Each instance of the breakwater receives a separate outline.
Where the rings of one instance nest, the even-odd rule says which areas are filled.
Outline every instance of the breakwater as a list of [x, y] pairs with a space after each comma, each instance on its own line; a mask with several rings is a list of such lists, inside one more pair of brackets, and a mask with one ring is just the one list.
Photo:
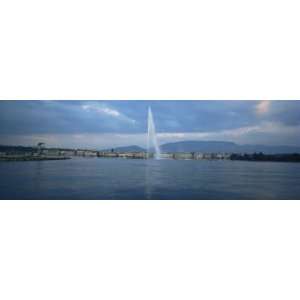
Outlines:
[[70, 159], [70, 157], [60, 156], [39, 156], [21, 155], [3, 155], [1, 156], [0, 157], [0, 161], [36, 161], [55, 160], [63, 160]]

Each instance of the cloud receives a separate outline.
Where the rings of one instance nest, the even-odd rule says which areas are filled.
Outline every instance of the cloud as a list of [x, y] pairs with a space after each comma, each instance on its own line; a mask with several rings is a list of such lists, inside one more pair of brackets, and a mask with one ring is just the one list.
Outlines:
[[299, 145], [299, 141], [300, 125], [295, 126], [291, 126], [278, 122], [271, 122], [263, 122], [258, 125], [252, 126], [247, 126], [233, 129], [221, 130], [217, 131], [199, 132], [158, 133], [158, 137], [160, 142], [161, 143], [190, 140], [209, 140], [230, 141], [238, 143], [252, 144], [257, 143], [279, 145], [281, 144], [294, 145], [292, 146]]
[[47, 134], [5, 135], [1, 135], [1, 144], [9, 145], [36, 146], [40, 142], [44, 142], [46, 145], [46, 147], [56, 147], [92, 149], [100, 149], [116, 147], [130, 145], [137, 145], [146, 146], [146, 134], [126, 134], [106, 133], [102, 133], [58, 134], [53, 134], [45, 133]]
[[251, 144], [258, 143], [287, 144], [291, 145], [300, 143], [300, 101], [147, 101], [88, 101], [0, 101], [0, 144], [16, 143], [29, 145], [44, 141], [53, 146], [88, 147], [108, 147], [118, 145], [128, 145], [133, 144], [144, 145], [146, 140], [145, 134], [147, 130], [147, 108], [151, 106], [159, 139], [161, 143], [179, 140], [223, 140]]
[[190, 132], [168, 133], [159, 133], [158, 136], [160, 140], [166, 142], [174, 141], [193, 140], [210, 140], [214, 139], [219, 140], [228, 140], [228, 139], [232, 141], [243, 136], [253, 132], [257, 132], [262, 129], [258, 126], [249, 126], [245, 127], [237, 128], [233, 129], [216, 131], [200, 132]]
[[[300, 125], [295, 126], [291, 126], [276, 122], [264, 122], [255, 126], [248, 126], [232, 129], [207, 132], [170, 132], [158, 133], [158, 140], [160, 144], [171, 142], [194, 140], [198, 140], [209, 141], [213, 140], [224, 141], [230, 141], [242, 144], [255, 144], [278, 145], [284, 144], [294, 146], [300, 146], [299, 139]], [[46, 146], [53, 147], [85, 148], [96, 149], [101, 149], [108, 148], [131, 145], [137, 145], [145, 147], [147, 137], [146, 133], [81, 133], [79, 134], [49, 134], [27, 135], [15, 135], [1, 136], [2, 143], [13, 145], [35, 145], [39, 142], [45, 142]]]
[[132, 119], [121, 113], [118, 110], [110, 108], [105, 105], [97, 103], [92, 103], [88, 104], [85, 104], [81, 105], [81, 106], [84, 111], [91, 112], [95, 112], [100, 114], [104, 114], [118, 119], [121, 120], [135, 124], [136, 122], [136, 120]]
[[267, 114], [270, 110], [271, 105], [271, 101], [267, 100], [262, 100], [264, 101], [261, 101], [257, 104], [255, 108], [257, 116], [258, 115], [263, 115]]
[[121, 115], [119, 111], [105, 107], [92, 105], [82, 105], [82, 108], [87, 111], [95, 111], [99, 113], [104, 113], [111, 116], [118, 117]]

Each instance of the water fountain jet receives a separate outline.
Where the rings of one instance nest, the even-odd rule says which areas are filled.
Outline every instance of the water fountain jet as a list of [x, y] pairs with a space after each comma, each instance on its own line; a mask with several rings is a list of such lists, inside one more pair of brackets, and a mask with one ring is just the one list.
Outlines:
[[160, 149], [157, 138], [154, 121], [152, 113], [151, 107], [148, 107], [148, 127], [147, 146], [147, 158], [149, 158], [151, 148], [154, 148], [154, 158], [156, 159], [160, 159], [161, 155]]

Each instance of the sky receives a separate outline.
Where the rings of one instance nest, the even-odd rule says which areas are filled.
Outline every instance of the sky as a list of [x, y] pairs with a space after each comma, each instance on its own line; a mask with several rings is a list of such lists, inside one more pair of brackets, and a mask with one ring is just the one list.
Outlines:
[[147, 117], [148, 106], [151, 106], [160, 144], [188, 140], [199, 140], [230, 141], [243, 144], [285, 145], [300, 146], [300, 101], [216, 101], [212, 100], [206, 101], [103, 101], [66, 101], [58, 100], [54, 101], [36, 100], [30, 101], [25, 100], [21, 101], [0, 101], [0, 145], [18, 145], [31, 146], [43, 141], [49, 147], [87, 148], [96, 149], [102, 149], [121, 146], [133, 145], [146, 146]]

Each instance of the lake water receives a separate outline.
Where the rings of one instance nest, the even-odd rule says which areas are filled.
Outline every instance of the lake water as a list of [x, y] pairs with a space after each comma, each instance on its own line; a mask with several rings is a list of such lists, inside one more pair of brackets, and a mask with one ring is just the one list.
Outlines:
[[53, 161], [5, 162], [0, 162], [0, 199], [300, 199], [300, 163], [265, 162], [188, 160], [149, 160], [110, 158], [74, 158], [70, 160]]

